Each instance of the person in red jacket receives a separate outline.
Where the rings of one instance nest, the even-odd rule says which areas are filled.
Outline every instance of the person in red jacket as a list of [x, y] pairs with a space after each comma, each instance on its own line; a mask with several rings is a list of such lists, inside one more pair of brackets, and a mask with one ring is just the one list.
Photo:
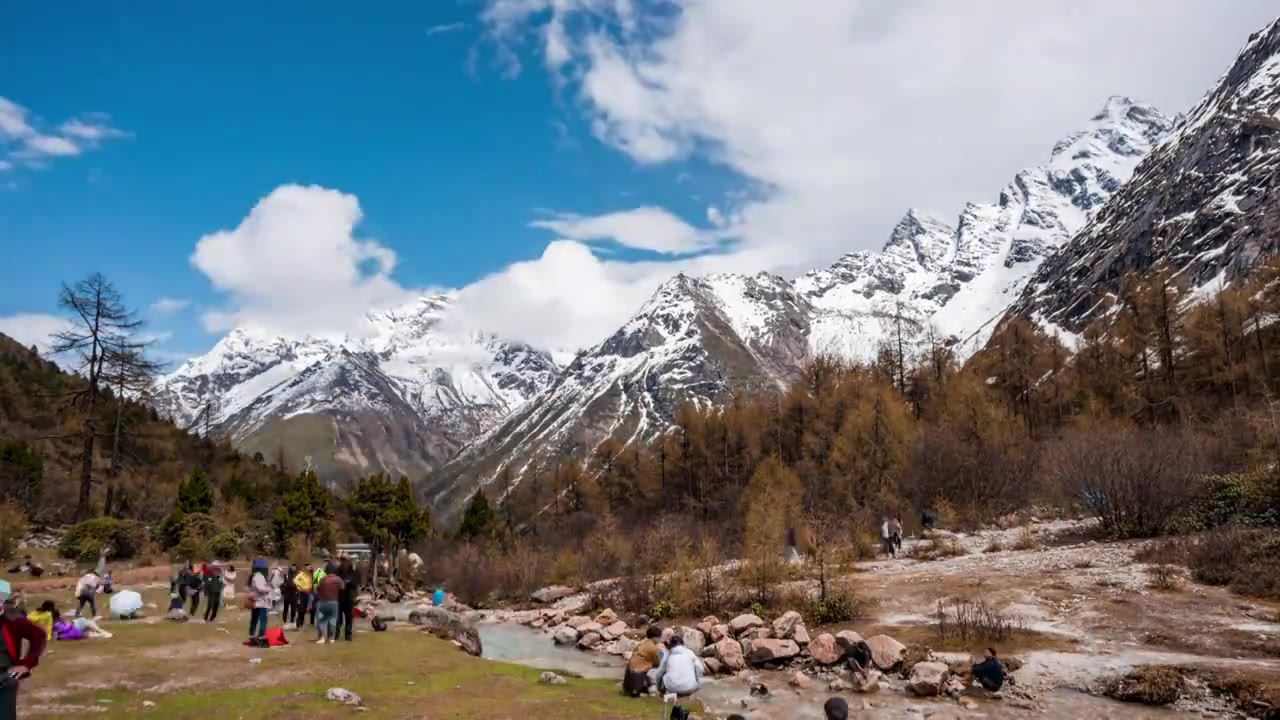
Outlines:
[[10, 596], [4, 598], [3, 611], [0, 615], [0, 635], [4, 641], [0, 645], [0, 720], [17, 720], [17, 700], [20, 681], [29, 676], [38, 663], [47, 643], [47, 633], [23, 616], [14, 598]]

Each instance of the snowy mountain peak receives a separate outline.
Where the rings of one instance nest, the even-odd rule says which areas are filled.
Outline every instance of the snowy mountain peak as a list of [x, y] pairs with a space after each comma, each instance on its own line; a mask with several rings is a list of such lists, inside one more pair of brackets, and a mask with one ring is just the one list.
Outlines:
[[908, 211], [892, 232], [882, 252], [899, 257], [904, 260], [918, 264], [926, 268], [935, 268], [950, 257], [954, 250], [955, 228], [943, 220], [924, 211], [912, 208]]

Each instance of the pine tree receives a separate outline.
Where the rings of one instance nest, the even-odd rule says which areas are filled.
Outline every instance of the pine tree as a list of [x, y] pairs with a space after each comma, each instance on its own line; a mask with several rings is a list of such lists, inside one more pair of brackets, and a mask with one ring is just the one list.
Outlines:
[[44, 462], [38, 451], [28, 445], [25, 441], [13, 439], [0, 441], [0, 496], [15, 501], [29, 516], [35, 512], [42, 496], [44, 479]]
[[177, 508], [183, 513], [210, 513], [214, 504], [213, 490], [202, 466], [196, 466], [190, 477], [179, 485], [178, 492]]
[[277, 539], [283, 541], [296, 534], [303, 534], [310, 548], [312, 542], [317, 538], [332, 516], [332, 500], [329, 491], [321, 485], [314, 470], [307, 469], [292, 484], [290, 491], [284, 495], [281, 505], [276, 509], [273, 519]]
[[491, 507], [483, 490], [477, 490], [473, 495], [465, 511], [456, 536], [461, 540], [483, 540], [493, 538], [498, 528], [498, 520]]

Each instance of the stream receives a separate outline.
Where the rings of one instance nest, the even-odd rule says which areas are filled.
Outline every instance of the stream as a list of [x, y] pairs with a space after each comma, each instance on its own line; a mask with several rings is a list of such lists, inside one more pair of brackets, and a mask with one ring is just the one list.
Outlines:
[[[1057, 690], [1039, 695], [1039, 709], [1032, 711], [1016, 707], [1009, 702], [974, 695], [975, 709], [966, 709], [949, 700], [929, 700], [914, 698], [890, 691], [864, 696], [844, 694], [855, 717], [879, 720], [920, 720], [925, 717], [941, 720], [952, 718], [987, 718], [1006, 719], [1036, 717], [1048, 720], [1076, 720], [1080, 718], [1113, 718], [1129, 720], [1166, 720], [1184, 715], [1170, 710], [1122, 703], [1069, 690]], [[621, 678], [625, 661], [617, 656], [583, 652], [574, 648], [555, 645], [548, 634], [517, 625], [502, 623], [480, 623], [477, 627], [481, 636], [485, 658], [557, 672], [566, 675], [597, 679]], [[822, 720], [822, 705], [831, 694], [821, 689], [822, 681], [815, 681], [815, 689], [801, 691], [790, 688], [785, 673], [762, 671], [755, 674], [772, 692], [769, 698], [751, 698], [746, 682], [734, 677], [707, 679], [696, 697], [713, 717], [724, 717], [731, 713], [741, 713], [750, 720]], [[864, 708], [864, 700], [869, 701], [874, 707]]]

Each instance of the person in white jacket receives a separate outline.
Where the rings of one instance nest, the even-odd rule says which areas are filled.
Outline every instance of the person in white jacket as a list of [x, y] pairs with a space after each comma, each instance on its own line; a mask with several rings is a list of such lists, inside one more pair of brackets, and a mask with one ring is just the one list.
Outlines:
[[680, 697], [687, 697], [698, 691], [705, 670], [702, 660], [691, 650], [685, 646], [681, 635], [675, 634], [668, 642], [668, 651], [663, 658], [656, 674], [655, 680], [664, 693], [673, 693]]

